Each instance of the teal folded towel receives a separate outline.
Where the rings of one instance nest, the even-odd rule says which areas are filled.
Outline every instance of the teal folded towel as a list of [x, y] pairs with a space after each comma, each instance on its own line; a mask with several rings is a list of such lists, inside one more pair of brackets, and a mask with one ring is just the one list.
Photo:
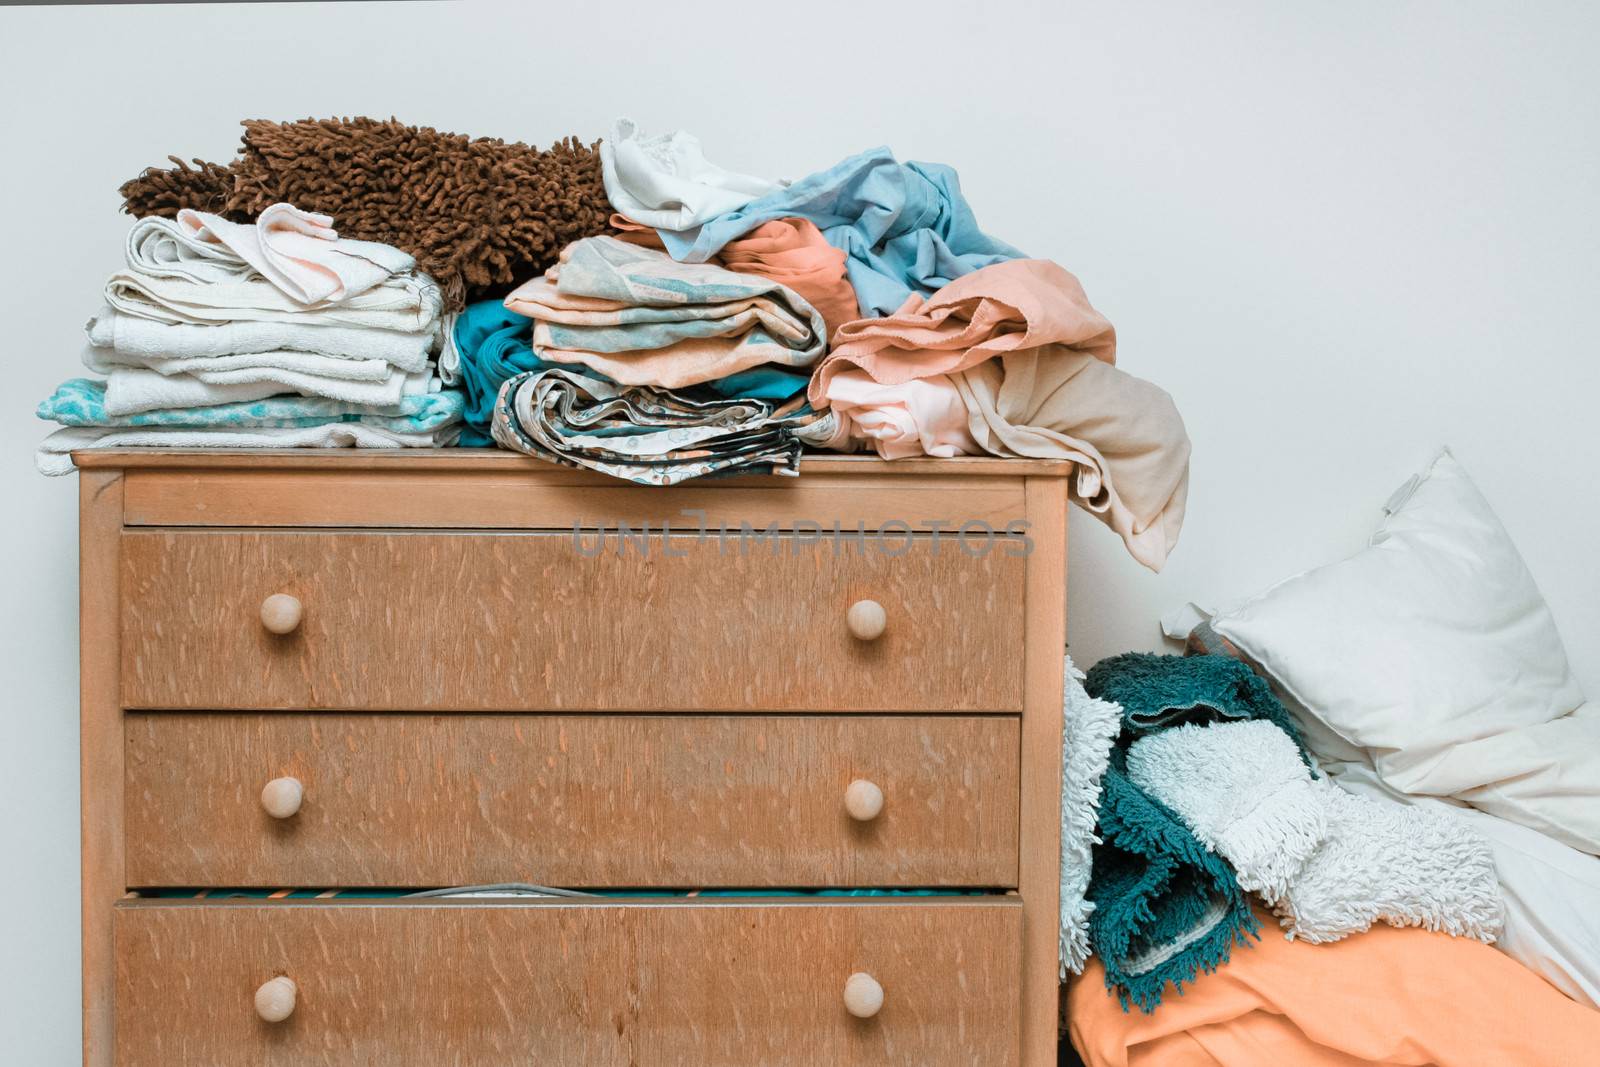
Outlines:
[[399, 404], [376, 407], [353, 405], [328, 398], [281, 395], [254, 401], [199, 407], [162, 409], [121, 416], [107, 416], [105, 409], [105, 382], [81, 378], [68, 380], [37, 407], [38, 418], [76, 427], [156, 428], [161, 427], [224, 429], [301, 428], [337, 423], [358, 423], [397, 433], [424, 433], [460, 422], [465, 400], [459, 391], [451, 390], [401, 397]]
[[1181, 724], [1257, 719], [1274, 722], [1300, 745], [1298, 729], [1264, 682], [1238, 661], [1222, 656], [1186, 657], [1131, 653], [1106, 659], [1088, 671], [1084, 687], [1092, 696], [1121, 705], [1124, 723], [1103, 780], [1098, 828], [1102, 843], [1095, 848], [1088, 898], [1095, 906], [1089, 918], [1091, 945], [1105, 966], [1107, 986], [1117, 992], [1125, 1011], [1135, 1004], [1144, 1012], [1154, 1011], [1169, 985], [1181, 994], [1184, 984], [1225, 964], [1235, 943], [1247, 945], [1260, 927], [1230, 865], [1200, 843], [1176, 815], [1134, 785], [1126, 776], [1126, 748], [1139, 737]]

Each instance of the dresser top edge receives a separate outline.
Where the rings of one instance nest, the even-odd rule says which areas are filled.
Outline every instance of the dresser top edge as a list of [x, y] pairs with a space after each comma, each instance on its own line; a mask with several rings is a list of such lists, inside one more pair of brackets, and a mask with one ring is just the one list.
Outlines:
[[[240, 450], [131, 448], [82, 450], [71, 453], [77, 469], [234, 470], [247, 469], [339, 471], [343, 470], [545, 472], [573, 473], [572, 469], [541, 461], [519, 453], [495, 449], [403, 449], [387, 450], [331, 449]], [[801, 474], [876, 474], [1064, 477], [1073, 471], [1071, 461], [1000, 458], [996, 457], [914, 458], [889, 461], [872, 456], [806, 454], [801, 461]], [[779, 483], [793, 480], [786, 476], [759, 476]]]

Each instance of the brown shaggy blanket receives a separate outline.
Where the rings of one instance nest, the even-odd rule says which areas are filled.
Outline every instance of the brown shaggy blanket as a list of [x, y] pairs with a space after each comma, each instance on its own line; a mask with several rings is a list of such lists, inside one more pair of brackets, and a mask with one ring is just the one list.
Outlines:
[[390, 244], [405, 250], [443, 287], [448, 308], [460, 308], [468, 298], [524, 282], [554, 263], [561, 249], [574, 240], [606, 232], [612, 209], [605, 195], [597, 150], [570, 137], [545, 150], [492, 138], [474, 138], [380, 120], [357, 118], [290, 122], [246, 121], [241, 154], [226, 165], [171, 158], [174, 168], [149, 168], [121, 187], [125, 211], [134, 216], [173, 216], [185, 206], [245, 221], [277, 201], [331, 215], [341, 236]]

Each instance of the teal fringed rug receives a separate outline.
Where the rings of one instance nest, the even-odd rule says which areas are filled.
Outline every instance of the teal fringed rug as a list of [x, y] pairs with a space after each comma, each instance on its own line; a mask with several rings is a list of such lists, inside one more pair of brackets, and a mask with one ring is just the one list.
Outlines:
[[1124, 725], [1103, 780], [1098, 828], [1102, 843], [1095, 850], [1088, 898], [1095, 905], [1089, 919], [1092, 946], [1105, 965], [1107, 985], [1117, 992], [1125, 1011], [1135, 1004], [1144, 1012], [1154, 1011], [1169, 985], [1180, 994], [1184, 984], [1225, 964], [1235, 943], [1246, 945], [1260, 928], [1230, 866], [1203, 846], [1174, 814], [1131, 783], [1125, 774], [1127, 748], [1137, 737], [1184, 723], [1264, 719], [1281, 727], [1299, 744], [1299, 731], [1263, 680], [1238, 661], [1222, 656], [1186, 657], [1131, 653], [1106, 659], [1087, 672], [1085, 688], [1094, 697], [1121, 705]]

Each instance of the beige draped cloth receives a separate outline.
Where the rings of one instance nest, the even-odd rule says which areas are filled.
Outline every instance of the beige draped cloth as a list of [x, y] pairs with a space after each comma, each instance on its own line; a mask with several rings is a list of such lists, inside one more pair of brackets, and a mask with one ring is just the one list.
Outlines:
[[[1013, 259], [966, 274], [930, 297], [912, 296], [895, 315], [847, 323], [835, 332], [835, 346], [813, 376], [809, 392], [814, 407], [834, 406], [843, 438], [870, 442], [883, 455], [968, 452], [1008, 457], [1067, 460], [1077, 465], [1070, 488], [1075, 501], [1118, 533], [1138, 562], [1159, 571], [1177, 541], [1186, 505], [1190, 443], [1176, 406], [1165, 391], [1115, 367], [1115, 330], [1091, 304], [1076, 278], [1053, 261]], [[962, 410], [937, 398], [951, 388], [959, 394], [967, 426], [952, 425]]]
[[1135, 560], [1159, 572], [1179, 538], [1188, 492], [1190, 442], [1176, 405], [1164, 390], [1083, 352], [1053, 345], [994, 358], [952, 376], [969, 412], [969, 430], [982, 452], [999, 456], [1069, 460], [1076, 464], [1070, 490], [1075, 501], [1119, 534]]

